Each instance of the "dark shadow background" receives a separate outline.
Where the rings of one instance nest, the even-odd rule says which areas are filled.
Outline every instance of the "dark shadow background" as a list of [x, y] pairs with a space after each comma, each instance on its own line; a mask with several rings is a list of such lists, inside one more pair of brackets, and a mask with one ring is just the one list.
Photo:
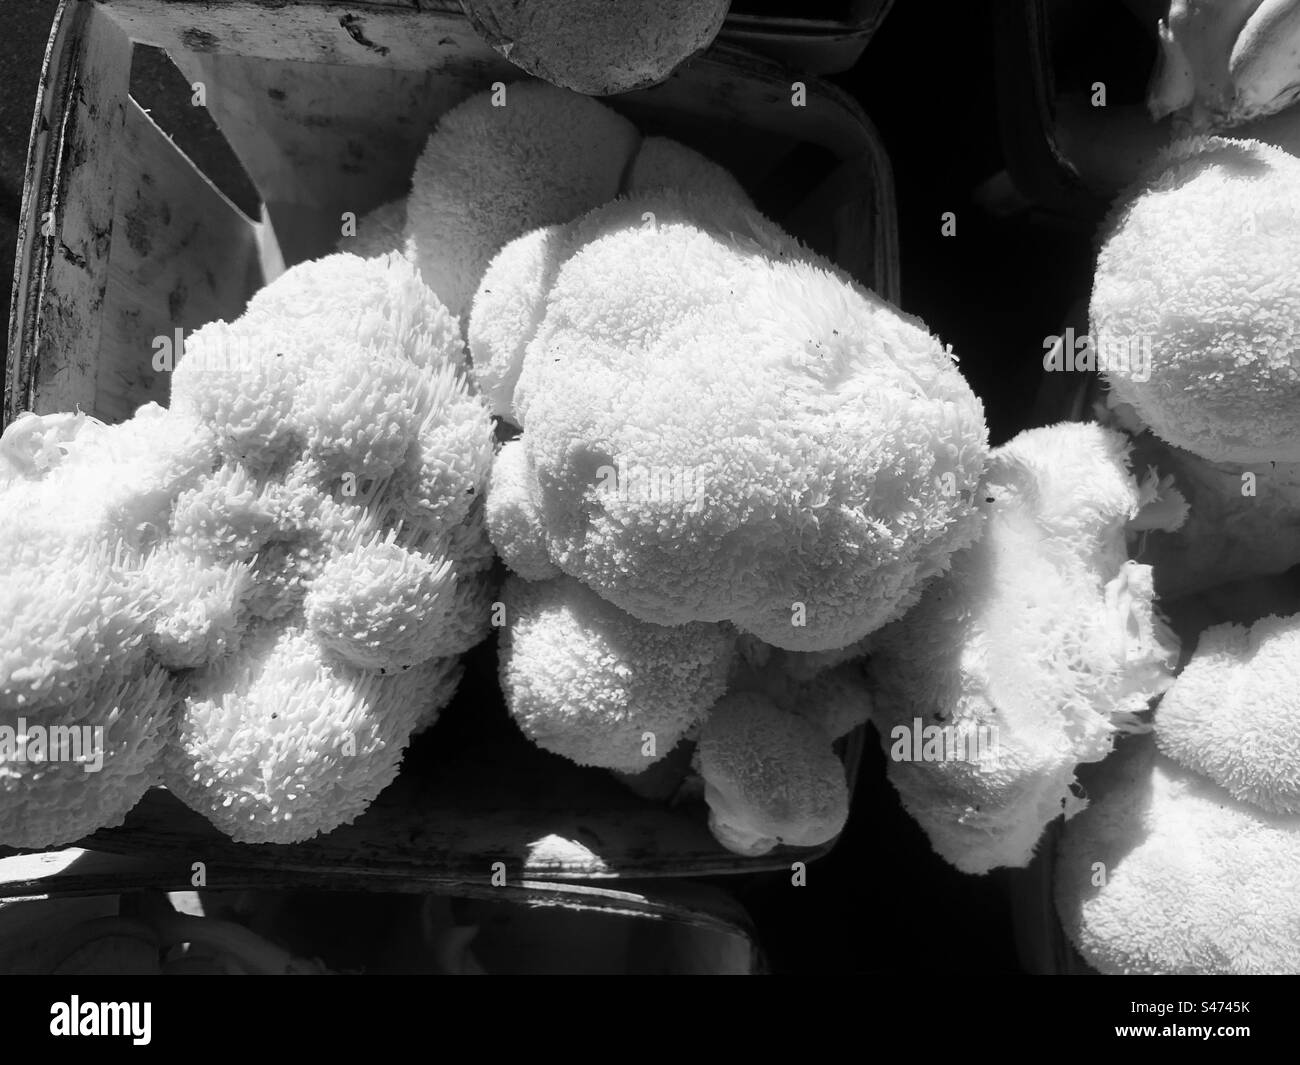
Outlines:
[[[977, 206], [974, 190], [1004, 167], [997, 111], [993, 11], [1003, 0], [966, 0], [936, 4], [899, 0], [855, 70], [831, 79], [857, 97], [879, 130], [893, 162], [898, 196], [904, 308], [920, 317], [960, 355], [962, 369], [985, 403], [995, 444], [1027, 425], [1040, 378], [1044, 336], [1057, 332], [1070, 304], [1088, 293], [1091, 269], [1091, 237], [1087, 227], [1044, 224], [1039, 216], [994, 217]], [[766, 874], [725, 880], [754, 915], [772, 968], [777, 972], [977, 975], [1019, 971], [1005, 875], [972, 878], [958, 873], [933, 855], [923, 835], [902, 811], [884, 776], [884, 757], [873, 741], [861, 771], [851, 821], [834, 854], [809, 868], [807, 887], [792, 887], [789, 874]], [[53, 0], [6, 0], [0, 20], [0, 255], [5, 275], [0, 298], [7, 323], [14, 234], [29, 127]], [[957, 236], [941, 236], [941, 214], [957, 213]]]

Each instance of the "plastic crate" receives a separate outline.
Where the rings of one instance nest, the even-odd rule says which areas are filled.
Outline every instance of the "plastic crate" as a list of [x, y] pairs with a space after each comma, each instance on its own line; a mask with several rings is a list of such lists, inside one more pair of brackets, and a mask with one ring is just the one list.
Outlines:
[[[431, 960], [422, 928], [429, 915], [479, 926], [473, 947], [477, 961], [491, 974], [669, 974], [750, 975], [764, 971], [764, 961], [749, 914], [729, 894], [714, 886], [670, 880], [620, 884], [619, 890], [590, 885], [529, 882], [498, 887], [475, 884], [439, 884], [432, 890], [417, 877], [381, 878], [343, 890], [328, 876], [243, 871], [215, 880], [203, 892], [204, 914], [238, 922], [240, 912], [255, 904], [260, 931], [302, 958], [316, 957], [339, 971], [393, 974], [428, 972]], [[160, 892], [194, 892], [191, 881], [153, 862], [69, 848], [64, 851], [0, 859], [0, 974], [24, 944], [37, 944], [82, 921], [128, 912], [139, 892], [151, 892], [161, 906]]]
[[[1168, 6], [1159, 0], [1011, 0], [995, 6], [997, 59], [996, 66], [1001, 136], [1007, 169], [1020, 196], [1059, 219], [1094, 227], [1116, 195], [1139, 177], [1144, 168], [1175, 135], [1170, 118], [1154, 123], [1145, 107], [1146, 89], [1157, 59], [1156, 21]], [[1232, 128], [1226, 135], [1258, 139], [1300, 155], [1300, 107]], [[1106, 86], [1106, 106], [1093, 106], [1092, 96], [1098, 84]]]
[[[344, 8], [332, 3], [271, 4], [260, 0], [65, 0], [55, 20], [33, 126], [20, 227], [3, 416], [78, 408], [112, 423], [147, 401], [167, 402], [169, 383], [151, 368], [154, 338], [240, 314], [251, 294], [288, 265], [332, 250], [344, 210], [359, 214], [404, 192], [416, 158], [438, 117], [469, 94], [521, 74], [479, 39], [453, 5], [377, 0]], [[150, 791], [121, 828], [100, 831], [88, 845], [99, 851], [154, 856], [183, 869], [200, 860], [231, 870], [321, 874], [364, 881], [374, 877], [483, 881], [503, 861], [510, 881], [715, 874], [781, 868], [822, 855], [832, 847], [779, 849], [759, 859], [734, 856], [712, 840], [701, 801], [677, 808], [640, 799], [602, 771], [581, 768], [537, 749], [508, 721], [495, 682], [495, 646], [489, 641], [471, 654], [462, 688], [433, 731], [413, 744], [399, 778], [355, 824], [297, 846], [235, 845], [161, 789]], [[673, 135], [730, 167], [766, 213], [887, 299], [898, 300], [898, 260], [891, 172], [876, 133], [854, 102], [835, 88], [808, 79], [805, 106], [792, 106], [791, 76], [768, 60], [720, 45], [684, 65], [666, 84], [609, 101], [648, 132]], [[240, 212], [128, 95], [134, 45], [164, 48], [189, 81], [204, 83], [206, 106], [261, 195], [257, 219]], [[861, 728], [838, 745], [852, 788], [864, 740]]]
[[733, 0], [721, 34], [722, 39], [779, 60], [788, 67], [816, 74], [833, 74], [848, 70], [857, 62], [892, 7], [893, 0], [822, 0], [816, 3], [792, 3], [787, 0]]

